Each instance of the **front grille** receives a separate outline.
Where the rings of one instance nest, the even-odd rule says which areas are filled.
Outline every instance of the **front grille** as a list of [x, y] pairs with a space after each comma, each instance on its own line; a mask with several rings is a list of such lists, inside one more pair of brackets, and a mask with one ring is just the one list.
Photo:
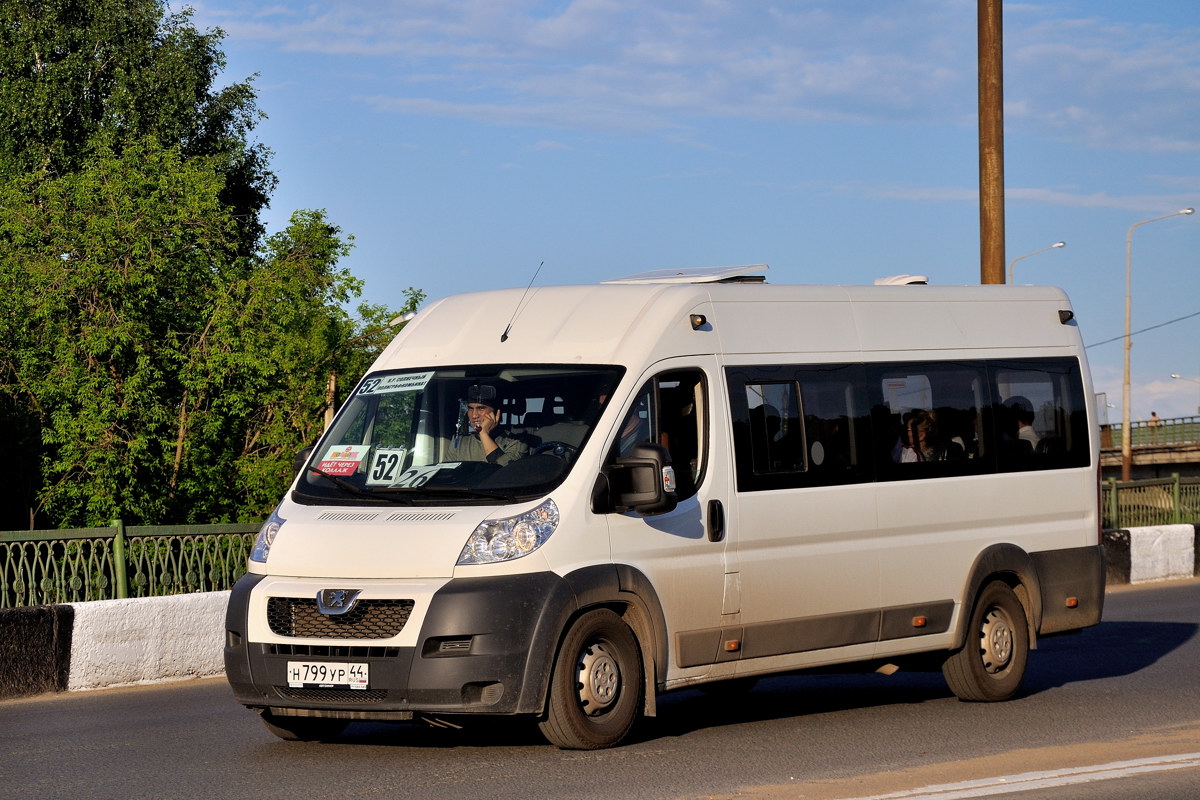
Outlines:
[[386, 701], [388, 694], [387, 690], [312, 689], [296, 688], [277, 686], [275, 688], [278, 695], [284, 698], [299, 701], [337, 703], [376, 703]]
[[267, 606], [268, 623], [272, 632], [280, 636], [303, 638], [380, 639], [394, 637], [402, 631], [414, 606], [414, 600], [382, 599], [359, 600], [349, 612], [339, 615], [327, 615], [319, 612], [315, 598], [270, 597]]
[[326, 645], [263, 643], [261, 646], [263, 654], [273, 656], [364, 659], [362, 658], [399, 658], [402, 648], [389, 646], [347, 645]]

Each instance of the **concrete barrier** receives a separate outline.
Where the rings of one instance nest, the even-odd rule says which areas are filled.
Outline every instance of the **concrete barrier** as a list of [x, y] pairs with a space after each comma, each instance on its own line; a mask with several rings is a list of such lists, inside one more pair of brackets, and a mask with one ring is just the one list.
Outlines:
[[1168, 525], [1136, 529], [1131, 532], [1131, 562], [1130, 583], [1140, 583], [1150, 581], [1180, 579], [1195, 575], [1195, 546], [1196, 528], [1191, 525]]
[[139, 599], [108, 600], [0, 610], [0, 699], [57, 691], [73, 691], [215, 676], [223, 674], [224, 617], [229, 591]]
[[221, 675], [223, 671], [224, 618], [229, 591], [180, 595], [149, 599], [108, 600], [74, 604], [74, 626], [70, 651], [69, 691]]
[[[74, 691], [214, 676], [223, 674], [224, 617], [229, 591], [143, 599], [113, 600], [0, 610], [0, 698], [67, 690]], [[1200, 549], [1196, 545], [1198, 525], [1171, 525], [1104, 532], [1108, 583], [1112, 585], [1178, 579], [1200, 575]]]
[[1104, 532], [1104, 539], [1107, 567], [1107, 583], [1112, 584], [1130, 584], [1187, 578], [1200, 574], [1200, 550], [1196, 545], [1200, 527], [1191, 524], [1131, 528]]
[[73, 622], [73, 608], [69, 606], [39, 606], [0, 610], [0, 698], [39, 694], [67, 689]]

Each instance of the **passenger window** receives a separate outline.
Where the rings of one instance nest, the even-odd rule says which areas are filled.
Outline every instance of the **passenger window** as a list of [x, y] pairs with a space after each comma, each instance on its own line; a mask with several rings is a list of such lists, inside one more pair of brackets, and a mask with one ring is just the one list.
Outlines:
[[892, 365], [872, 365], [879, 399], [873, 414], [873, 426], [876, 436], [876, 461], [880, 478], [886, 480], [923, 478], [979, 472], [988, 470], [979, 460], [988, 454], [987, 437], [983, 436], [985, 413], [990, 399], [986, 373], [982, 365], [959, 362]]
[[997, 401], [994, 411], [997, 440], [999, 444], [999, 468], [1003, 471], [1084, 466], [1090, 462], [1090, 448], [1078, 363], [1068, 358], [1004, 362], [996, 365], [992, 369]]
[[757, 491], [864, 482], [926, 479], [1008, 471], [1084, 467], [1090, 464], [1090, 432], [1079, 361], [1070, 357], [996, 360], [814, 365], [758, 365], [726, 368], [738, 491]]
[[806, 370], [801, 374], [801, 388], [806, 436], [808, 469], [813, 483], [848, 483], [863, 479], [864, 458], [860, 451], [868, 439], [866, 410], [855, 380], [862, 370], [844, 367]]
[[861, 365], [731, 368], [728, 372], [738, 486], [741, 491], [749, 491], [853, 483], [870, 480], [869, 459], [864, 457], [869, 442], [866, 406], [862, 399]]
[[745, 386], [750, 432], [749, 441], [754, 472], [758, 474], [798, 472], [806, 469], [805, 429], [802, 423], [799, 386], [794, 382], [780, 383], [752, 383]]

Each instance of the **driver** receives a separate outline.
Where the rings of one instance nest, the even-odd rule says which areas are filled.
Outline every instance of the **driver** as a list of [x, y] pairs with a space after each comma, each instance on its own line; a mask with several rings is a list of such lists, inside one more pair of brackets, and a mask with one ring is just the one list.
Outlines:
[[467, 435], [455, 435], [448, 453], [448, 459], [458, 461], [483, 461], [503, 466], [528, 454], [528, 447], [525, 443], [504, 434], [499, 428], [499, 410], [495, 404], [496, 390], [492, 385], [477, 385], [469, 387], [465, 400], [467, 421], [471, 430]]

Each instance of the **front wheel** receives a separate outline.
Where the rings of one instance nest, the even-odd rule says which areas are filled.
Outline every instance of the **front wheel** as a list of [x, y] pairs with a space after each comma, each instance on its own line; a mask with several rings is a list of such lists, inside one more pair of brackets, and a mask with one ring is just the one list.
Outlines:
[[632, 631], [615, 612], [599, 608], [582, 615], [570, 629], [562, 644], [551, 675], [547, 718], [538, 724], [544, 736], [553, 744], [564, 749], [595, 749], [614, 746], [624, 739], [640, 715], [643, 689], [643, 676], [636, 638]]
[[967, 701], [995, 702], [1009, 699], [1017, 693], [1024, 675], [1029, 651], [1029, 634], [1027, 620], [1023, 606], [1010, 587], [1002, 581], [993, 581], [985, 587], [973, 608], [964, 646], [946, 659], [941, 669], [949, 687], [961, 699]]

